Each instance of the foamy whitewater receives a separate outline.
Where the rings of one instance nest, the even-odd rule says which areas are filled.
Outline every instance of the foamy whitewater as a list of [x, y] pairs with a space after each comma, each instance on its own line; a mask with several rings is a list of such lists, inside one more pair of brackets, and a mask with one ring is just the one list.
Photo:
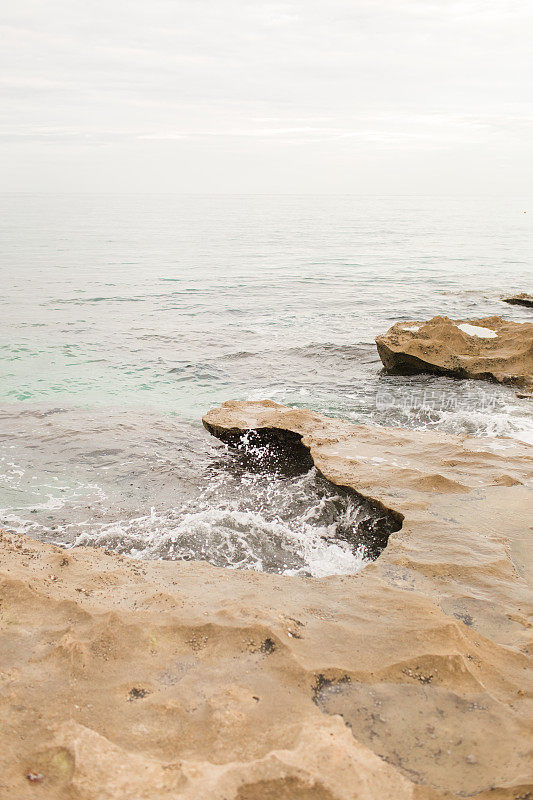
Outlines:
[[[414, 331], [412, 323], [439, 314], [468, 320], [495, 315], [518, 321], [531, 320], [531, 310], [502, 303], [499, 295], [530, 288], [531, 203], [524, 198], [496, 199], [312, 197], [45, 196], [3, 195], [0, 221], [3, 282], [0, 322], [2, 379], [0, 385], [0, 525], [66, 546], [97, 545], [142, 558], [203, 559], [219, 566], [318, 576], [355, 572], [376, 556], [390, 523], [355, 497], [338, 491], [313, 472], [290, 476], [244, 460], [210, 438], [199, 423], [203, 412], [227, 399], [271, 399], [358, 422], [533, 441], [532, 405], [504, 386], [430, 376], [383, 376], [373, 339], [397, 321]], [[462, 325], [468, 335], [489, 337], [488, 329]]]

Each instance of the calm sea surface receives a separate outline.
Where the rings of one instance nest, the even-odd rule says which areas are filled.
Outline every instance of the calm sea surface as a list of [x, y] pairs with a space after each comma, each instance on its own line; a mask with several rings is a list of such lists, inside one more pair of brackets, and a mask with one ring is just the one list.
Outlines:
[[318, 575], [358, 570], [369, 558], [363, 545], [343, 540], [340, 532], [368, 523], [370, 512], [325, 486], [313, 475], [272, 477], [250, 469], [202, 432], [200, 415], [225, 399], [270, 399], [366, 423], [440, 429], [447, 432], [511, 436], [532, 441], [532, 406], [505, 387], [429, 376], [385, 377], [372, 340], [396, 321], [425, 319], [439, 313], [463, 319], [498, 315], [517, 321], [530, 320], [532, 312], [500, 302], [501, 293], [532, 288], [533, 201], [522, 198], [494, 199], [237, 196], [87, 196], [3, 195], [0, 200], [0, 259], [2, 278], [0, 325], [0, 525], [64, 544], [99, 544], [149, 558], [205, 558], [216, 564]]

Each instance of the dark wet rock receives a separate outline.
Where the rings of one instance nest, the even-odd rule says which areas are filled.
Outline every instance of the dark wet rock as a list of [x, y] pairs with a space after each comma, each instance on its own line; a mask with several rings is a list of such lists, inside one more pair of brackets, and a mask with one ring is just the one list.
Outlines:
[[528, 294], [523, 292], [521, 293], [502, 298], [503, 301], [513, 305], [519, 305], [531, 308], [533, 308], [533, 295]]

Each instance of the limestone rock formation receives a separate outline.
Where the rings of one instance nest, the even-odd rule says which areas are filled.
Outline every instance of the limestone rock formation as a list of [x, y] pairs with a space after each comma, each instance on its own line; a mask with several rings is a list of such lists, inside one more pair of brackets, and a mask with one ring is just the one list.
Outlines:
[[520, 293], [514, 295], [502, 298], [506, 302], [513, 305], [521, 305], [526, 307], [533, 308], [533, 296], [526, 293]]
[[267, 402], [227, 403], [204, 417], [207, 429], [233, 444], [247, 431], [256, 430], [267, 441], [287, 442], [294, 458], [300, 450], [326, 478], [372, 499], [396, 513], [402, 524], [378, 559], [357, 574], [316, 579], [222, 569], [198, 562], [144, 562], [92, 548], [64, 550], [11, 533], [0, 534], [0, 797], [57, 800], [352, 800], [516, 800], [533, 791], [528, 752], [532, 740], [526, 699], [531, 680], [531, 662], [527, 655], [530, 566], [532, 449], [507, 439], [479, 440], [403, 430], [363, 427]]
[[387, 370], [404, 374], [423, 372], [431, 372], [463, 378], [487, 379], [516, 385], [529, 390], [533, 385], [533, 323], [518, 323], [503, 320], [498, 316], [474, 320], [452, 320], [447, 317], [437, 316], [426, 322], [395, 323], [387, 333], [376, 338], [378, 353]]

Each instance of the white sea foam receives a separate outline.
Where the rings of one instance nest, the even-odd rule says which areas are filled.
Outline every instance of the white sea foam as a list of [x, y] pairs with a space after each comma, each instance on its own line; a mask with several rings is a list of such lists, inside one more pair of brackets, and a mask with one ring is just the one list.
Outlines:
[[357, 529], [357, 524], [368, 522], [369, 512], [354, 499], [341, 498], [334, 493], [321, 493], [315, 485], [316, 471], [295, 478], [285, 479], [250, 473], [243, 475], [230, 493], [224, 493], [228, 476], [215, 476], [204, 496], [181, 506], [162, 509], [151, 508], [149, 513], [97, 524], [88, 522], [74, 526], [66, 525], [63, 532], [74, 545], [93, 545], [103, 546], [134, 557], [197, 560], [205, 560], [217, 566], [320, 577], [332, 574], [352, 574], [363, 568], [370, 560], [364, 546], [357, 547], [337, 535], [340, 530]]
[[[290, 477], [238, 468], [236, 475], [220, 465], [210, 473], [200, 493], [176, 505], [160, 504], [146, 513], [134, 513], [138, 500], [133, 506], [123, 497], [117, 505], [115, 497], [108, 497], [104, 488], [93, 482], [73, 480], [70, 486], [56, 480], [53, 476], [29, 478], [19, 486], [22, 469], [11, 459], [2, 467], [10, 481], [10, 495], [0, 512], [0, 521], [8, 529], [63, 546], [87, 545], [107, 547], [121, 553], [144, 559], [205, 560], [217, 566], [320, 577], [332, 574], [349, 574], [357, 572], [371, 560], [365, 548], [357, 545], [357, 527], [360, 521], [366, 526], [373, 517], [353, 498], [328, 487], [314, 470], [303, 475]], [[262, 445], [249, 444], [246, 452], [260, 460], [269, 449]]]
[[301, 518], [288, 522], [279, 518], [269, 519], [261, 511], [240, 509], [221, 505], [183, 514], [183, 510], [179, 508], [156, 511], [152, 508], [150, 514], [99, 525], [87, 524], [75, 539], [74, 545], [96, 545], [114, 549], [134, 557], [152, 559], [164, 558], [168, 559], [205, 560], [218, 566], [291, 574], [307, 574], [318, 578], [332, 574], [353, 574], [370, 562], [362, 547], [354, 552], [348, 542], [340, 541], [332, 542], [336, 526], [315, 526]]
[[[481, 382], [475, 384], [443, 382], [441, 390], [432, 390], [425, 400], [424, 390], [400, 390], [389, 393], [386, 408], [377, 407], [370, 422], [377, 425], [405, 427], [418, 430], [437, 430], [451, 434], [478, 437], [482, 440], [495, 437], [505, 437], [529, 444], [533, 444], [533, 420], [528, 403], [515, 397], [514, 390], [489, 384], [487, 389]], [[359, 423], [360, 416], [352, 412], [351, 418]], [[432, 393], [436, 396], [432, 403]], [[506, 438], [500, 438], [504, 444]]]

